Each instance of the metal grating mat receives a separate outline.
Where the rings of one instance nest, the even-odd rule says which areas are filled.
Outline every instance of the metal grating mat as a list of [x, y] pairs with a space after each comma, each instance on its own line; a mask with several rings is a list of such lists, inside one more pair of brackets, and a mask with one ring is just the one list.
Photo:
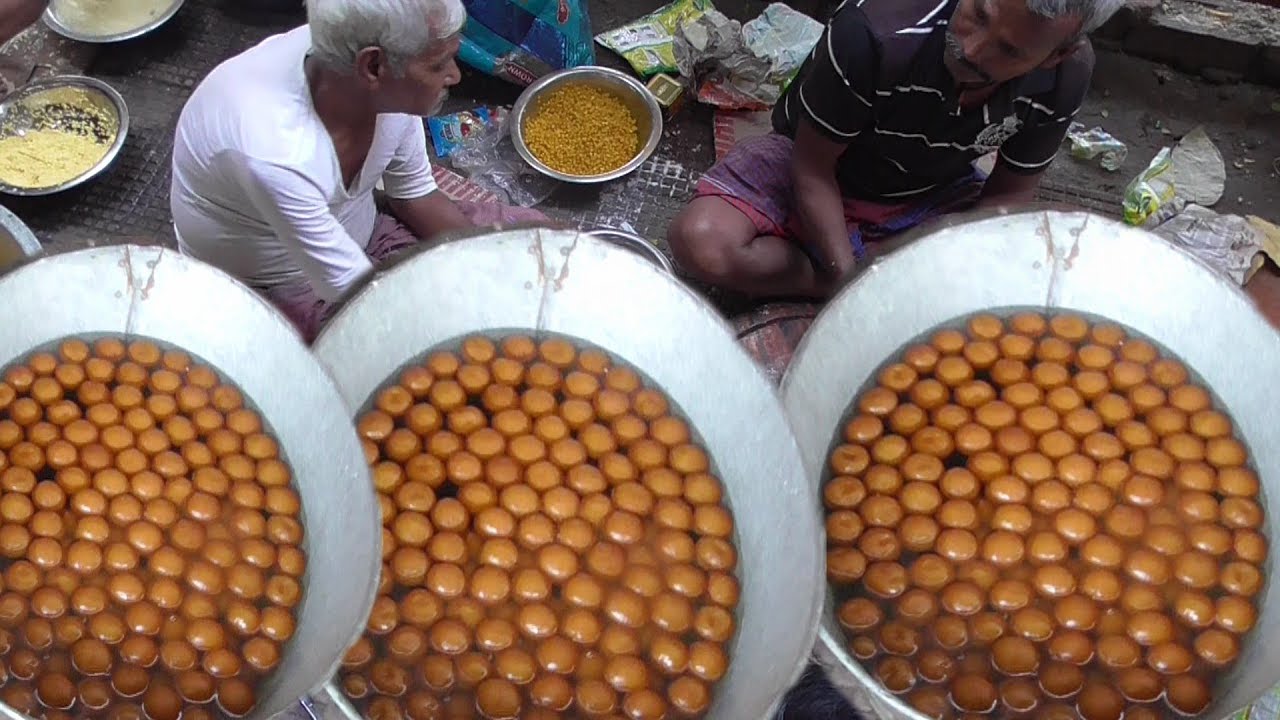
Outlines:
[[631, 176], [599, 188], [565, 186], [540, 206], [548, 215], [573, 222], [583, 229], [606, 227], [615, 228], [631, 228], [638, 234], [662, 245], [668, 225], [692, 196], [700, 170], [692, 170], [675, 160], [663, 157], [653, 157]]
[[1101, 191], [1096, 191], [1047, 178], [1042, 182], [1037, 194], [1037, 200], [1064, 203], [1082, 208], [1106, 216], [1118, 219], [1123, 214], [1120, 203], [1114, 194]]

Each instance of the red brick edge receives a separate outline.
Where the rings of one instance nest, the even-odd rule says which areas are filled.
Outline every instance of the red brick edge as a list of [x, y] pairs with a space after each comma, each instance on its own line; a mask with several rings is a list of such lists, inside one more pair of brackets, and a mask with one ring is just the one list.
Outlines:
[[453, 200], [458, 201], [489, 202], [500, 202], [500, 197], [494, 193], [446, 168], [439, 166], [434, 166], [432, 171], [438, 187], [447, 196]]
[[713, 130], [714, 134], [714, 151], [717, 162], [723, 159], [736, 142], [736, 125], [733, 114], [718, 110], [714, 114]]

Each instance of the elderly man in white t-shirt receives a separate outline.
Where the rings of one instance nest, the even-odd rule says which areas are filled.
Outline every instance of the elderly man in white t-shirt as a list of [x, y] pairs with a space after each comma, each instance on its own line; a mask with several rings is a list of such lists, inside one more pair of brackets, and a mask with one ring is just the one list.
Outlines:
[[[466, 14], [460, 0], [307, 0], [308, 25], [271, 38], [217, 67], [196, 89], [179, 119], [174, 147], [171, 204], [180, 250], [225, 270], [260, 291], [287, 315], [310, 342], [333, 307], [381, 262], [418, 242], [458, 228], [544, 219], [536, 210], [454, 202], [437, 189], [428, 159], [422, 117], [435, 111], [461, 75], [454, 59]], [[378, 214], [373, 189], [382, 180], [391, 215]]]

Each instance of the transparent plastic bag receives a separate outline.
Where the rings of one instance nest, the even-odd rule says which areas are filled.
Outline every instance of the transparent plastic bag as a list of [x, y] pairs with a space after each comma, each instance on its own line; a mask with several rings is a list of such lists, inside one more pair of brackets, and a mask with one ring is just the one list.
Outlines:
[[1098, 126], [1088, 130], [1083, 124], [1072, 122], [1067, 134], [1071, 142], [1071, 156], [1079, 159], [1090, 160], [1101, 157], [1100, 166], [1111, 173], [1120, 169], [1128, 155], [1128, 148], [1124, 143]]
[[508, 116], [504, 114], [498, 122], [492, 124], [482, 131], [473, 133], [451, 153], [448, 160], [456, 172], [497, 195], [508, 204], [524, 207], [536, 206], [552, 194], [561, 183], [534, 170], [518, 154], [510, 137]]

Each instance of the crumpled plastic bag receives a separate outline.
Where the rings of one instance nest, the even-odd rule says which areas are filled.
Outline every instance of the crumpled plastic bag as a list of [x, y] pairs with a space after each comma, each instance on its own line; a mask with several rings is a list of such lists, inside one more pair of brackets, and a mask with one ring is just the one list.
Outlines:
[[448, 160], [456, 172], [497, 195], [508, 204], [523, 207], [534, 207], [552, 194], [561, 183], [536, 171], [521, 158], [512, 142], [509, 130], [509, 115], [505, 114], [482, 131], [472, 133], [449, 155]]
[[773, 3], [758, 17], [743, 25], [714, 10], [684, 22], [675, 33], [674, 54], [680, 74], [696, 82], [698, 101], [724, 109], [743, 110], [767, 110], [778, 101], [822, 35], [823, 25], [781, 3]]
[[1242, 287], [1264, 263], [1264, 236], [1257, 226], [1248, 219], [1237, 215], [1220, 214], [1197, 204], [1187, 204], [1181, 212], [1154, 228], [1155, 233], [1194, 254], [1216, 271]]
[[1072, 122], [1069, 127], [1067, 136], [1071, 143], [1070, 153], [1072, 157], [1085, 160], [1092, 160], [1100, 157], [1099, 165], [1106, 171], [1113, 172], [1119, 170], [1127, 157], [1128, 149], [1124, 143], [1100, 127], [1087, 128], [1079, 122]]
[[714, 9], [710, 0], [676, 0], [630, 23], [596, 35], [596, 42], [622, 56], [639, 76], [646, 78], [659, 73], [673, 73], [678, 70], [674, 53], [674, 41], [676, 29], [684, 22], [699, 17], [709, 10]]
[[1144, 171], [1137, 176], [1126, 188], [1122, 202], [1125, 221], [1132, 225], [1151, 227], [1172, 217], [1190, 203], [1206, 206], [1211, 206], [1220, 200], [1225, 188], [1225, 164], [1219, 151], [1201, 126], [1185, 135], [1174, 147], [1162, 148]]

